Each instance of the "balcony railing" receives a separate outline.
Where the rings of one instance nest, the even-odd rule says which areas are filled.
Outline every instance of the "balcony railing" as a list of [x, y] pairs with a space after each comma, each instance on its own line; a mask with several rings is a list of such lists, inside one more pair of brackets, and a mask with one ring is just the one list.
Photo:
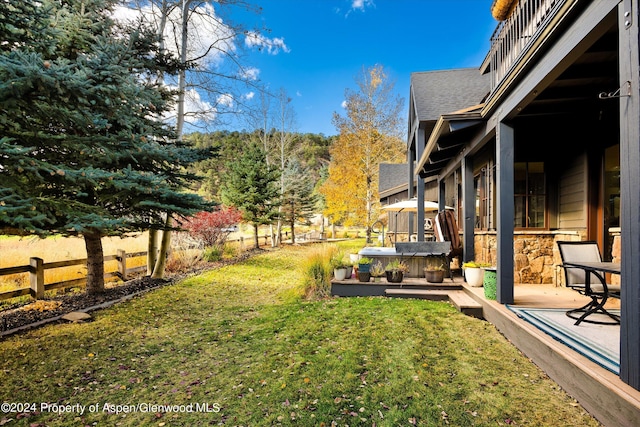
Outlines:
[[501, 22], [494, 32], [491, 38], [491, 49], [489, 55], [491, 63], [491, 91], [495, 89], [527, 50], [536, 38], [539, 32], [548, 24], [559, 8], [566, 0], [519, 0], [513, 12], [507, 20]]

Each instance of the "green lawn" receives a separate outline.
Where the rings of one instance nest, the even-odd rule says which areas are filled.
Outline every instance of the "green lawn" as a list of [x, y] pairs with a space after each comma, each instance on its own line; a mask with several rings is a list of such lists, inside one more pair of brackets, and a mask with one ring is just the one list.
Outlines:
[[[309, 302], [301, 299], [303, 283], [302, 262], [312, 247], [291, 247], [255, 256], [245, 262], [205, 273], [96, 313], [92, 323], [53, 325], [0, 341], [0, 402], [14, 402], [13, 408], [3, 405], [0, 425], [51, 426], [164, 426], [228, 425], [233, 426], [414, 426], [497, 426], [598, 426], [597, 422], [500, 335], [490, 323], [462, 315], [447, 303], [385, 298], [342, 298]], [[6, 411], [25, 403], [33, 403], [38, 412], [28, 415]], [[55, 411], [83, 409], [85, 414]]]

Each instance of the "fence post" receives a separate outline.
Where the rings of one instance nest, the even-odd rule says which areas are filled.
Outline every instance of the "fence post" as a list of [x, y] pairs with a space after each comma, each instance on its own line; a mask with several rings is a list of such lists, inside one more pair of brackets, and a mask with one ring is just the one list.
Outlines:
[[33, 298], [38, 299], [43, 299], [44, 297], [45, 286], [44, 281], [44, 274], [43, 261], [41, 258], [33, 257], [29, 259], [31, 268], [30, 273], [30, 293]]
[[123, 281], [127, 281], [127, 267], [126, 263], [127, 259], [126, 251], [118, 248], [117, 252], [118, 270], [120, 277]]

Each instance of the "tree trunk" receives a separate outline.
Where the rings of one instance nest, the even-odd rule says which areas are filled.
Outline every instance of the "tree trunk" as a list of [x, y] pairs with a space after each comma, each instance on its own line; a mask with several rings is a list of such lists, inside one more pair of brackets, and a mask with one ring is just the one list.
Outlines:
[[255, 248], [258, 249], [259, 249], [259, 239], [258, 232], [259, 234], [258, 224], [254, 224], [254, 240]]
[[277, 247], [279, 244], [279, 242], [276, 236], [277, 236], [277, 233], [275, 229], [274, 228], [273, 224], [270, 224], [269, 228], [270, 230], [271, 246], [273, 247]]
[[290, 224], [291, 230], [291, 240], [292, 244], [295, 244], [295, 233], [294, 229], [295, 221], [292, 220]]
[[87, 276], [86, 293], [90, 295], [98, 294], [104, 292], [104, 258], [100, 232], [94, 230], [94, 231], [84, 233], [84, 238], [87, 256]]
[[148, 247], [147, 252], [148, 250], [147, 261], [147, 275], [152, 275], [154, 269], [157, 261], [158, 239], [158, 230], [154, 229], [149, 229], [148, 243]]
[[294, 231], [295, 223], [295, 204], [293, 200], [291, 202], [291, 215], [290, 222], [291, 234], [292, 244], [295, 244], [295, 229]]
[[[177, 139], [181, 142], [183, 135], [183, 130], [185, 118], [185, 100], [186, 78], [186, 70], [181, 68], [178, 75], [178, 93], [177, 106], [176, 127]], [[183, 0], [182, 6], [181, 27], [180, 37], [181, 35], [180, 53], [179, 51], [181, 65], [186, 66], [187, 62], [187, 54], [189, 43], [188, 38], [189, 8], [191, 4], [191, 0]]]
[[171, 234], [170, 228], [172, 224], [172, 218], [170, 213], [167, 213], [167, 217], [165, 223], [165, 229], [163, 232], [160, 248], [157, 259], [151, 278], [156, 279], [160, 279], [164, 278], [165, 269], [170, 248]]
[[276, 247], [280, 245], [282, 242], [282, 238], [281, 240], [282, 234], [282, 221], [280, 215], [281, 217], [281, 207], [279, 207], [279, 217], [278, 219], [276, 228], [274, 244], [272, 246]]
[[372, 200], [373, 196], [372, 181], [372, 177], [367, 175], [367, 189], [366, 194], [367, 198], [366, 205], [366, 244], [372, 243], [371, 235], [372, 213]]

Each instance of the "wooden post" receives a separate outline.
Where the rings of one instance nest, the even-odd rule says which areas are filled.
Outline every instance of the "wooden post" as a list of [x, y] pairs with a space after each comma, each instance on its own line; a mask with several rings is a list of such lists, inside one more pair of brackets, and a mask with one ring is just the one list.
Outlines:
[[120, 277], [123, 281], [127, 281], [127, 267], [126, 263], [127, 259], [126, 251], [118, 248], [117, 252], [118, 270]]
[[639, 207], [640, 197], [640, 148], [638, 142], [640, 138], [640, 62], [639, 38], [640, 34], [640, 2], [636, 0], [626, 0], [618, 3], [619, 15], [619, 83], [628, 82], [628, 96], [620, 97], [620, 191], [622, 203], [620, 209], [621, 245], [621, 301], [620, 350], [620, 378], [636, 390], [640, 390], [640, 265], [637, 258], [640, 251], [640, 211]]
[[33, 257], [30, 260], [31, 271], [30, 272], [30, 294], [33, 298], [38, 299], [44, 298], [45, 285], [44, 282], [44, 274], [43, 261], [41, 258]]
[[496, 127], [496, 169], [497, 183], [496, 187], [497, 213], [496, 223], [497, 239], [497, 264], [498, 268], [497, 287], [497, 301], [502, 304], [513, 304], [514, 298], [514, 229], [515, 207], [514, 196], [515, 192], [514, 185], [515, 136], [513, 127], [501, 121]]

